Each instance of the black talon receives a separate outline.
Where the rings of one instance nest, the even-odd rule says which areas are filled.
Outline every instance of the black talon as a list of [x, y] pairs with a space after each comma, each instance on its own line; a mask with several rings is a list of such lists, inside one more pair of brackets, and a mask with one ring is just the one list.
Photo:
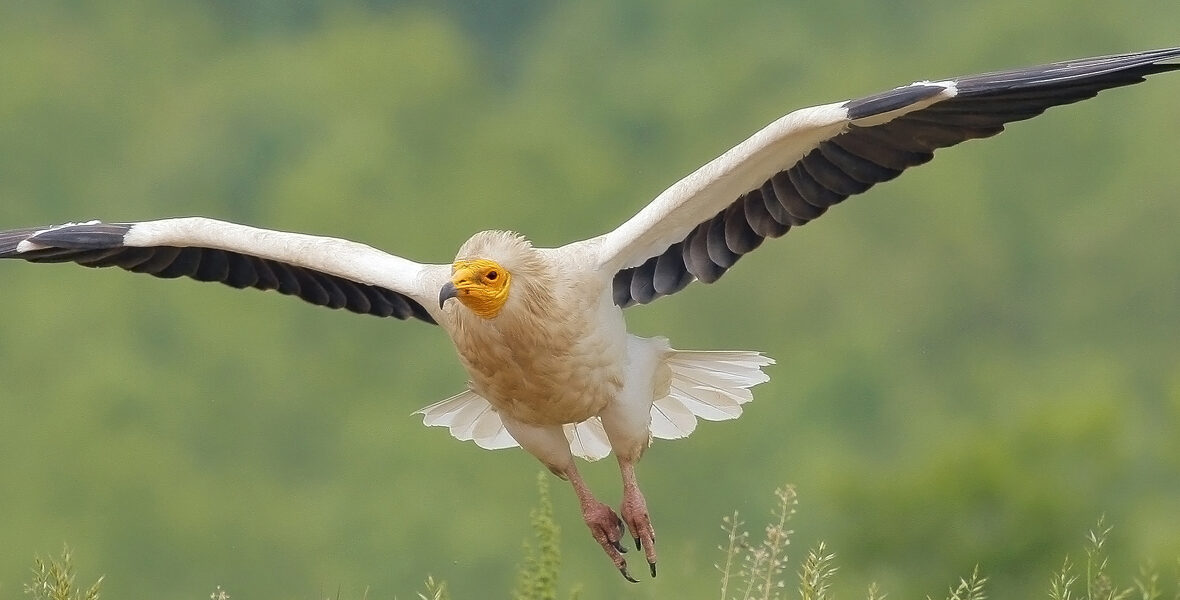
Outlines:
[[639, 583], [639, 581], [630, 575], [631, 574], [627, 571], [627, 567], [625, 565], [621, 567], [620, 566], [619, 570], [623, 577], [628, 581], [632, 583]]
[[613, 541], [609, 543], [611, 543], [618, 552], [622, 553], [627, 553], [628, 549], [618, 541]]
[[656, 577], [656, 563], [654, 562], [650, 562], [652, 563], [649, 563], [651, 575], [653, 578]]
[[642, 545], [641, 538], [637, 537], [634, 537], [634, 543], [637, 551], [638, 550], [642, 550]]

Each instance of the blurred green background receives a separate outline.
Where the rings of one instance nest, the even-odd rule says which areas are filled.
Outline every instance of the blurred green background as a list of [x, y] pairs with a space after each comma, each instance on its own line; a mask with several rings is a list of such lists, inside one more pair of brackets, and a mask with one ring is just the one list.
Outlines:
[[[1115, 572], [1134, 573], [1140, 560], [1174, 564], [1180, 543], [1180, 77], [1175, 73], [1013, 126], [999, 138], [960, 146], [751, 255], [721, 280], [627, 313], [634, 332], [667, 336], [681, 348], [763, 350], [780, 361], [741, 421], [704, 425], [687, 441], [656, 443], [639, 470], [660, 537], [661, 577], [634, 587], [623, 582], [585, 532], [572, 493], [554, 483], [568, 583], [581, 582], [585, 598], [714, 598], [720, 517], [738, 508], [757, 531], [779, 483], [795, 482], [801, 495], [792, 571], [806, 548], [823, 539], [838, 553], [840, 597], [858, 597], [874, 579], [895, 599], [936, 595], [979, 563], [995, 598], [1042, 597], [1050, 574], [1103, 512], [1114, 526]], [[361, 240], [415, 260], [442, 262], [476, 229], [512, 228], [547, 246], [596, 235], [620, 223], [675, 180], [791, 109], [880, 91], [910, 81], [1179, 44], [1180, 3], [1168, 0], [1082, 5], [1068, 1], [816, 3], [792, 2], [605, 2], [350, 0], [316, 2], [0, 0], [0, 229], [96, 218], [115, 221], [198, 215]], [[536, 461], [518, 450], [491, 453], [422, 426], [409, 412], [460, 390], [466, 380], [445, 337], [433, 327], [329, 311], [274, 294], [67, 266], [0, 263], [0, 598], [18, 598], [32, 556], [73, 546], [82, 581], [104, 574], [107, 598], [198, 599], [220, 585], [235, 598], [410, 598], [428, 573], [448, 580], [457, 599], [506, 596], [535, 501]], [[617, 469], [610, 460], [584, 468], [602, 499], [618, 503]]]

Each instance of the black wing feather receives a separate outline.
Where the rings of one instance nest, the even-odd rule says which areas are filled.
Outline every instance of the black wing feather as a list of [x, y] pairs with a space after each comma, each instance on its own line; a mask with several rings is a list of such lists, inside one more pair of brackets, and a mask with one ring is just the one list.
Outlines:
[[[123, 238], [134, 224], [93, 223], [50, 228], [25, 228], [0, 232], [0, 258], [17, 258], [35, 262], [73, 262], [90, 267], [117, 267], [162, 278], [188, 277], [201, 281], [219, 282], [239, 289], [249, 287], [297, 296], [310, 303], [333, 308], [343, 308], [355, 313], [402, 319], [413, 317], [429, 323], [435, 322], [419, 303], [397, 292], [303, 267], [250, 255], [213, 248], [160, 246], [154, 247], [129, 247], [123, 245]], [[25, 240], [44, 247], [24, 252], [17, 252], [18, 245]]]
[[[614, 301], [622, 307], [649, 302], [684, 288], [694, 278], [711, 284], [740, 258], [767, 238], [779, 236], [822, 215], [831, 206], [876, 184], [896, 178], [905, 169], [931, 161], [934, 150], [1001, 133], [1005, 124], [1034, 117], [1051, 107], [1087, 99], [1106, 89], [1138, 83], [1150, 75], [1179, 69], [1180, 48], [1068, 61], [954, 79], [957, 95], [874, 126], [851, 125], [843, 133], [824, 141], [794, 164], [784, 165], [760, 186], [735, 199], [732, 205], [701, 224], [675, 245], [638, 267], [621, 270], [614, 277]], [[944, 90], [941, 85], [915, 84], [844, 103], [852, 121], [896, 111], [934, 97]]]

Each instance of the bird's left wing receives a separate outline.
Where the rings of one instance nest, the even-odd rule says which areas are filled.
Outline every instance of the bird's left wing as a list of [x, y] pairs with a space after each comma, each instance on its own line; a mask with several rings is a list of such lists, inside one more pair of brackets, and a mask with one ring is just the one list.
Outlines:
[[90, 267], [114, 266], [163, 278], [189, 277], [197, 280], [219, 282], [237, 288], [251, 287], [296, 296], [313, 304], [365, 314], [402, 319], [413, 317], [434, 324], [438, 290], [449, 272], [449, 267], [416, 263], [355, 242], [340, 239], [261, 229], [201, 217], [193, 217], [131, 223], [71, 223], [57, 226], [0, 231], [0, 258], [16, 258], [36, 262], [73, 262]]
[[673, 185], [616, 230], [584, 243], [596, 250], [598, 268], [613, 275], [614, 300], [619, 307], [645, 303], [680, 290], [696, 279], [711, 284], [742, 256], [759, 246], [764, 239], [777, 237], [822, 215], [829, 207], [933, 158], [933, 151], [970, 139], [992, 136], [1003, 130], [1004, 124], [1037, 116], [1049, 107], [1091, 98], [1101, 90], [1142, 82], [1147, 75], [1179, 69], [1180, 48], [1167, 49], [1078, 60], [934, 82], [920, 82], [863, 98], [798, 110], [783, 117]]

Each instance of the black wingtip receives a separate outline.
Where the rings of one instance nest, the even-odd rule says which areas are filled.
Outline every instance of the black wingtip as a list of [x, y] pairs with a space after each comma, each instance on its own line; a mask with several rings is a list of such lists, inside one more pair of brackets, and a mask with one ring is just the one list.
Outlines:
[[845, 106], [848, 111], [848, 118], [855, 121], [866, 117], [885, 113], [907, 107], [945, 91], [945, 86], [917, 83], [847, 102]]
[[19, 244], [27, 239], [32, 234], [39, 230], [30, 228], [5, 231], [0, 231], [0, 258], [21, 258], [20, 253], [16, 252]]
[[92, 223], [86, 223], [52, 228], [27, 238], [29, 242], [63, 249], [82, 250], [107, 249], [121, 246], [125, 235], [130, 231], [131, 226], [122, 224]]
[[999, 91], [1006, 93], [1028, 89], [1092, 85], [1095, 91], [1142, 82], [1146, 76], [1180, 69], [1180, 47], [1061, 61], [1037, 66], [1013, 69], [957, 78], [956, 85], [960, 96], [989, 93]]

